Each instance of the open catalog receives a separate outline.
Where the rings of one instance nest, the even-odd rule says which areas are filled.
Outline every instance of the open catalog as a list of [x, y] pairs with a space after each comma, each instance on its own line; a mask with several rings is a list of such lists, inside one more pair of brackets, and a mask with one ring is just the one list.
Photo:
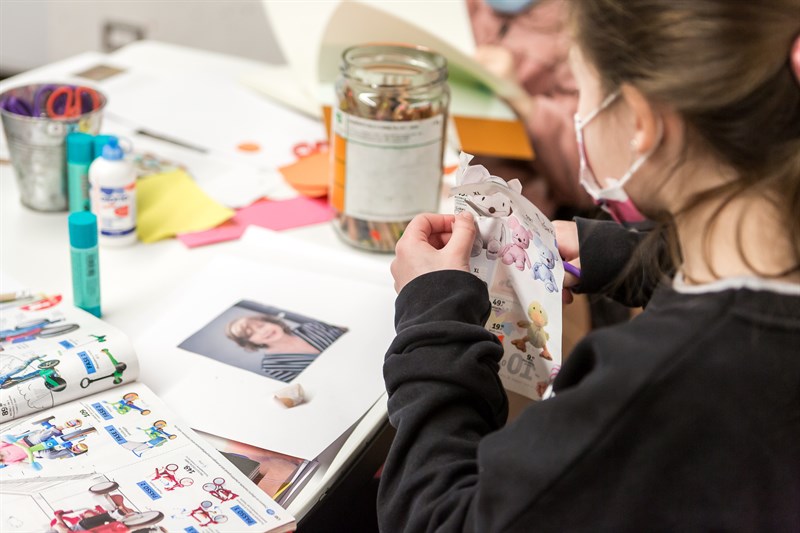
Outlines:
[[0, 307], [0, 527], [1, 531], [52, 532], [85, 531], [144, 532], [252, 531], [256, 532], [293, 531], [294, 519], [225, 457], [178, 418], [149, 388], [138, 382], [139, 364], [130, 341], [118, 330], [86, 312], [62, 303], [60, 297], [36, 297]]

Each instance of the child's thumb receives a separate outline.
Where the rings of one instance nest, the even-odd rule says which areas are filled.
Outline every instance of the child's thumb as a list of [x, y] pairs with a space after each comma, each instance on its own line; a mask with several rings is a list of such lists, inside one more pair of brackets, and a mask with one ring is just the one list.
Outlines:
[[476, 230], [472, 215], [467, 211], [461, 211], [455, 218], [453, 224], [452, 235], [447, 244], [446, 249], [454, 255], [468, 257], [476, 235]]

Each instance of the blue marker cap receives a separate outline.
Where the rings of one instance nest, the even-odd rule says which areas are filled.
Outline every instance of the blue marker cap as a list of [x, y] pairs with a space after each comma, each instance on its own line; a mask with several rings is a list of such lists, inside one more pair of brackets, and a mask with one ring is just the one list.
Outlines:
[[103, 148], [102, 153], [103, 159], [115, 161], [116, 160], [120, 160], [124, 158], [124, 153], [122, 149], [119, 145], [119, 140], [115, 137], [111, 137], [107, 142]]
[[94, 157], [92, 158], [96, 159], [102, 155], [103, 149], [110, 139], [115, 137], [111, 135], [95, 135], [94, 138], [94, 151], [93, 149]]
[[93, 160], [93, 149], [94, 137], [88, 134], [79, 132], [68, 133], [66, 138], [67, 156], [68, 163], [83, 164], [90, 164]]
[[83, 249], [95, 247], [98, 243], [97, 217], [89, 211], [72, 212], [68, 217], [70, 245], [74, 248], [79, 248]]

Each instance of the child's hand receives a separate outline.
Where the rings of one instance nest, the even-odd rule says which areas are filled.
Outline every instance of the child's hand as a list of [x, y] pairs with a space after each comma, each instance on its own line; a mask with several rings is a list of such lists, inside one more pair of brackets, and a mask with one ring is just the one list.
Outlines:
[[476, 230], [471, 213], [463, 211], [459, 215], [425, 214], [418, 215], [410, 222], [396, 246], [396, 257], [391, 265], [391, 271], [395, 281], [395, 289], [399, 293], [406, 284], [420, 275], [439, 270], [458, 270], [469, 271], [469, 261], [471, 248], [476, 234]]
[[[555, 230], [559, 253], [563, 260], [580, 268], [579, 247], [577, 228], [576, 222], [569, 221], [555, 220], [553, 223]], [[573, 295], [570, 289], [579, 283], [579, 279], [568, 272], [565, 272], [564, 283], [564, 289], [562, 293], [562, 300], [564, 304], [570, 304], [573, 300]]]

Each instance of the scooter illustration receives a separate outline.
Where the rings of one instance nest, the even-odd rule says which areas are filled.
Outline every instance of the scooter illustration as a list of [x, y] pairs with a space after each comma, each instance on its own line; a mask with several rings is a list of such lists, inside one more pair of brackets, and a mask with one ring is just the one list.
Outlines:
[[109, 350], [104, 348], [102, 350], [109, 358], [114, 366], [114, 371], [110, 374], [93, 379], [86, 377], [81, 380], [80, 385], [83, 388], [87, 388], [91, 383], [113, 377], [113, 383], [118, 384], [122, 382], [122, 377], [124, 372], [127, 368], [127, 365], [123, 362], [118, 362], [114, 357]]

